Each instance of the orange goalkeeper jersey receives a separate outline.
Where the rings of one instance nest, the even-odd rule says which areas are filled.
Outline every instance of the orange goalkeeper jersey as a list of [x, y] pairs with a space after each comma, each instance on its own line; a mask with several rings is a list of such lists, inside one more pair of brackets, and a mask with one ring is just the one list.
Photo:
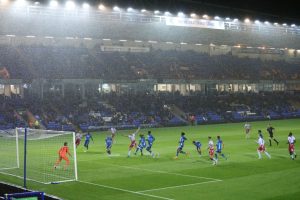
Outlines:
[[68, 152], [69, 152], [69, 148], [66, 146], [62, 146], [64, 147], [61, 147], [59, 151], [59, 155], [62, 157], [65, 157]]

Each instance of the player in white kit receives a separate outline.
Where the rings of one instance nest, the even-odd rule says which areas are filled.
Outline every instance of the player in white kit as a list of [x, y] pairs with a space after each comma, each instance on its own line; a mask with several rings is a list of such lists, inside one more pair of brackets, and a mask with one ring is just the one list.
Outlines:
[[246, 135], [246, 139], [249, 139], [250, 137], [251, 126], [247, 121], [244, 126], [245, 131]]
[[295, 150], [294, 144], [296, 143], [296, 140], [292, 133], [290, 132], [288, 136], [288, 140], [289, 148], [288, 146], [290, 157], [291, 155], [291, 159], [294, 160], [297, 156]]
[[257, 142], [259, 146], [257, 150], [258, 156], [260, 160], [262, 158], [261, 153], [262, 152], [264, 152], [266, 156], [270, 159], [271, 159], [271, 155], [266, 151], [265, 146], [265, 142], [263, 138], [263, 136], [260, 129], [259, 131], [258, 129], [259, 138]]
[[130, 139], [130, 143], [128, 152], [128, 156], [126, 157], [130, 157], [131, 152], [132, 148], [137, 146], [135, 138], [136, 134], [139, 132], [140, 128], [140, 126], [135, 132], [125, 137], [128, 137]]

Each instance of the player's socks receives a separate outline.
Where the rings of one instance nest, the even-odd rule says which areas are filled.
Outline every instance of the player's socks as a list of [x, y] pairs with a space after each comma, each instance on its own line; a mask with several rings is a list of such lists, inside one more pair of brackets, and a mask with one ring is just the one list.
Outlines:
[[222, 157], [226, 160], [227, 160], [227, 157], [223, 154], [221, 154]]
[[131, 151], [128, 151], [128, 157], [130, 157]]
[[271, 155], [267, 152], [264, 152], [267, 156], [270, 160], [271, 159]]
[[269, 146], [272, 146], [272, 143], [270, 138], [269, 141]]
[[178, 157], [179, 151], [176, 152], [176, 157]]
[[258, 151], [257, 151], [259, 159], [261, 159], [261, 153]]
[[277, 144], [278, 147], [279, 142], [275, 139], [274, 140]]

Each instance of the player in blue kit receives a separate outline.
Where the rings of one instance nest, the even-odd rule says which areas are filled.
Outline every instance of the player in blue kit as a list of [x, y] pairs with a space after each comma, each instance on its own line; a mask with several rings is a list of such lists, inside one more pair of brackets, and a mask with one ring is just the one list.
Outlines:
[[188, 155], [189, 153], [183, 151], [184, 144], [185, 140], [187, 140], [186, 136], [185, 138], [185, 133], [183, 132], [182, 131], [181, 136], [179, 142], [179, 146], [178, 146], [176, 154], [175, 159], [178, 159], [178, 154], [180, 153]]
[[220, 154], [226, 161], [227, 159], [227, 158], [222, 152], [222, 150], [224, 147], [223, 141], [221, 140], [220, 136], [217, 136], [216, 149], [215, 157], [217, 161], [218, 159], [218, 155]]
[[140, 138], [138, 146], [135, 152], [135, 156], [139, 150], [140, 151], [142, 156], [143, 156], [143, 150], [146, 146], [146, 140], [143, 134], [140, 134]]
[[110, 156], [111, 154], [111, 150], [113, 141], [112, 137], [108, 136], [107, 137], [105, 140], [106, 146], [106, 151]]
[[91, 139], [94, 143], [92, 135], [88, 132], [85, 136], [85, 140], [84, 147], [86, 148], [85, 152], [88, 150], [90, 141]]
[[202, 146], [201, 142], [197, 141], [193, 141], [193, 143], [196, 147], [196, 149], [198, 153], [200, 156], [200, 158], [202, 154], [201, 150], [201, 146]]
[[153, 153], [151, 149], [154, 141], [155, 141], [155, 139], [151, 132], [152, 131], [148, 131], [148, 135], [147, 140], [148, 144], [146, 148], [146, 150], [150, 153], [153, 158], [155, 154]]

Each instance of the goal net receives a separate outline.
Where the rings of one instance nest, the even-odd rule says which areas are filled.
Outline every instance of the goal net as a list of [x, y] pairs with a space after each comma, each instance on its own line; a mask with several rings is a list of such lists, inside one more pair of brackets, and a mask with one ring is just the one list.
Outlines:
[[[27, 137], [26, 141], [24, 140], [25, 136], [25, 129], [19, 128], [14, 130], [0, 131], [0, 157], [2, 158], [0, 166], [0, 173], [6, 174], [21, 178], [24, 178], [26, 173], [26, 179], [46, 184], [63, 182], [77, 180], [77, 165], [76, 158], [75, 137], [75, 133], [71, 132], [31, 129], [27, 129]], [[24, 160], [24, 155], [25, 149], [26, 147], [26, 160]], [[67, 148], [70, 155], [66, 152]], [[63, 146], [64, 148], [60, 151]]]

